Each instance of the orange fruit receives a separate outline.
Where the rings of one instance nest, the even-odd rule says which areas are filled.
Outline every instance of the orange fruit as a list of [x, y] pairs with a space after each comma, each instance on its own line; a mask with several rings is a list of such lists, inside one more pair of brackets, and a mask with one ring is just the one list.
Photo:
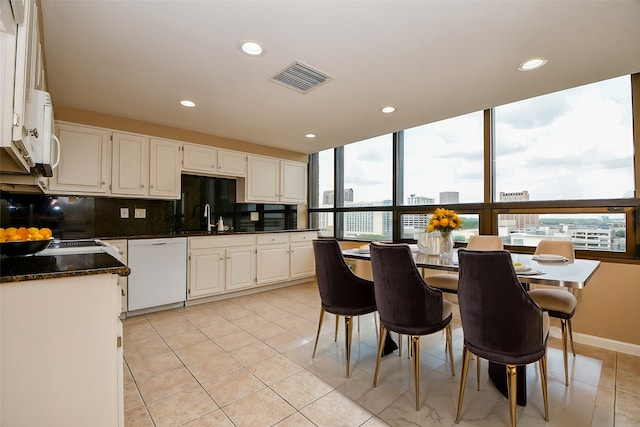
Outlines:
[[52, 231], [48, 228], [44, 227], [39, 230], [39, 234], [41, 234], [45, 240], [49, 238], [52, 237]]
[[5, 235], [7, 236], [11, 236], [15, 234], [16, 234], [17, 230], [18, 229], [14, 227], [10, 227], [5, 229]]
[[23, 239], [21, 240], [27, 240], [29, 235], [29, 234], [28, 230], [24, 227], [19, 227], [16, 233], [17, 234]]
[[40, 231], [39, 230], [37, 227], [30, 227], [26, 230], [28, 231], [30, 235], [32, 235]]
[[35, 233], [30, 235], [31, 240], [44, 240], [45, 238], [38, 232]]
[[12, 234], [12, 235], [8, 237], [7, 241], [21, 241], [22, 239], [20, 235], [18, 234]]

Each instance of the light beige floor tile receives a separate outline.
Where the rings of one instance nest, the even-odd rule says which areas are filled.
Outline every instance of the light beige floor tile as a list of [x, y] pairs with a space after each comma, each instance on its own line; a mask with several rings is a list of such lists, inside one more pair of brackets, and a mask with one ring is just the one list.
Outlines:
[[171, 309], [167, 310], [163, 310], [143, 315], [149, 322], [155, 325], [164, 322], [170, 322], [183, 319], [182, 314], [176, 309]]
[[313, 423], [298, 412], [296, 412], [283, 420], [274, 425], [274, 427], [316, 427]]
[[234, 427], [233, 424], [222, 410], [218, 409], [185, 424], [183, 424], [183, 427]]
[[124, 383], [131, 382], [135, 381], [134, 380], [127, 363], [126, 364], [126, 360], [124, 361], [123, 362], [123, 375]]
[[618, 353], [617, 368], [618, 371], [622, 371], [633, 374], [640, 377], [640, 357], [624, 353]]
[[265, 359], [278, 355], [278, 352], [262, 342], [257, 341], [233, 350], [229, 354], [245, 366], [253, 364]]
[[214, 379], [221, 375], [226, 374], [234, 370], [241, 369], [242, 367], [236, 360], [224, 353], [219, 353], [202, 360], [186, 366], [201, 384]]
[[605, 409], [613, 414], [615, 407], [615, 390], [612, 388], [600, 386], [598, 388], [596, 399], [596, 407], [599, 408]]
[[228, 334], [238, 332], [243, 330], [228, 320], [225, 321], [217, 324], [200, 328], [203, 333], [212, 339], [218, 338]]
[[246, 332], [241, 330], [242, 331], [235, 332], [219, 337], [214, 338], [213, 341], [225, 351], [230, 351], [257, 341], [255, 337], [250, 334]]
[[218, 312], [221, 316], [231, 321], [243, 318], [254, 314], [248, 310], [237, 305], [233, 305], [235, 306], [223, 309]]
[[144, 322], [137, 322], [133, 324], [126, 323], [124, 328], [123, 341], [125, 346], [129, 344], [137, 344], [148, 341], [153, 340], [160, 338], [159, 334], [157, 332], [149, 322], [145, 318]]
[[154, 427], [154, 424], [145, 406], [141, 406], [136, 408], [124, 411], [124, 423], [125, 427]]
[[124, 394], [124, 410], [127, 411], [131, 409], [140, 407], [145, 405], [142, 399], [135, 382], [128, 382], [123, 384]]
[[159, 337], [155, 339], [144, 342], [127, 344], [125, 341], [123, 348], [125, 360], [132, 361], [142, 359], [158, 354], [171, 351], [171, 350], [164, 340]]
[[154, 376], [138, 381], [137, 385], [144, 400], [147, 404], [154, 401], [172, 394], [192, 387], [198, 384], [192, 374], [183, 366], [161, 373]]
[[169, 347], [174, 350], [183, 347], [191, 345], [210, 340], [206, 335], [201, 332], [197, 330], [194, 330], [189, 332], [168, 336], [164, 338]]
[[272, 322], [262, 319], [259, 324], [259, 325], [246, 328], [246, 331], [254, 336], [259, 340], [263, 340], [286, 332], [286, 330], [280, 326]]
[[615, 415], [611, 409], [599, 407], [596, 407], [594, 410], [593, 416], [591, 424], [591, 427], [614, 427], [615, 423]]
[[275, 393], [267, 387], [263, 389], [229, 405], [222, 409], [237, 427], [265, 427], [270, 426], [286, 418], [295, 412], [295, 409]]
[[310, 340], [300, 337], [297, 335], [287, 331], [285, 332], [268, 338], [263, 341], [278, 351], [283, 352], [290, 350], [298, 346], [303, 345], [310, 341]]
[[179, 348], [174, 350], [177, 355], [186, 366], [208, 358], [216, 354], [221, 354], [225, 352], [212, 341], [208, 340], [200, 343]]
[[266, 387], [266, 385], [246, 369], [238, 369], [227, 374], [219, 376], [210, 381], [202, 383], [203, 387], [221, 408], [231, 403], [247, 396]]
[[261, 361], [249, 366], [248, 369], [264, 382], [269, 385], [279, 381], [303, 369], [297, 364], [286, 357], [282, 355], [278, 355]]
[[133, 361], [128, 363], [134, 378], [137, 381], [144, 379], [162, 372], [177, 368], [183, 365], [182, 363], [173, 352], [166, 352], [146, 358]]
[[163, 338], [178, 334], [182, 334], [194, 331], [197, 329], [189, 322], [182, 317], [174, 321], [165, 321], [160, 323], [154, 324], [154, 327]]
[[298, 372], [278, 382], [271, 385], [271, 388], [286, 401], [297, 409], [301, 409], [311, 403], [334, 390], [333, 387], [323, 381], [316, 376], [304, 370]]
[[640, 395], [640, 375], [637, 375], [630, 372], [618, 370], [616, 380], [616, 389], [638, 395]]
[[617, 390], [616, 393], [616, 414], [621, 414], [627, 417], [636, 419], [640, 419], [640, 395], [625, 392]]
[[315, 424], [320, 427], [334, 427], [343, 426], [348, 427], [361, 425], [370, 418], [372, 414], [358, 405], [354, 402], [337, 391], [333, 391], [304, 408], [300, 412]]
[[156, 426], [177, 426], [196, 419], [218, 408], [214, 401], [210, 397], [200, 386], [197, 386], [171, 395], [147, 405], [147, 407]]
[[615, 427], [640, 427], [640, 419], [633, 418], [620, 414], [615, 414]]
[[191, 313], [185, 313], [184, 318], [198, 328], [203, 328], [217, 325], [223, 323], [228, 322], [225, 318], [215, 313], [208, 309], [203, 309], [199, 311]]

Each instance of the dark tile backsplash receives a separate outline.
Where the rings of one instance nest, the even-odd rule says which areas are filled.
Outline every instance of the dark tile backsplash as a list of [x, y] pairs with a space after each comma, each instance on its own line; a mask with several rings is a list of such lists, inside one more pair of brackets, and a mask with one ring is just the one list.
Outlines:
[[[50, 227], [55, 238], [70, 239], [97, 237], [119, 237], [175, 233], [186, 231], [206, 230], [206, 220], [203, 216], [203, 206], [208, 203], [211, 207], [211, 222], [215, 223], [221, 215], [225, 225], [236, 231], [274, 231], [297, 228], [297, 206], [236, 203], [236, 180], [230, 179], [182, 175], [182, 196], [180, 200], [170, 201], [162, 200], [106, 198], [83, 196], [49, 196], [0, 192], [0, 227], [23, 226]], [[146, 210], [146, 219], [134, 218], [135, 208]], [[120, 208], [129, 208], [129, 219], [120, 218]], [[251, 221], [251, 212], [259, 212], [259, 221]]]

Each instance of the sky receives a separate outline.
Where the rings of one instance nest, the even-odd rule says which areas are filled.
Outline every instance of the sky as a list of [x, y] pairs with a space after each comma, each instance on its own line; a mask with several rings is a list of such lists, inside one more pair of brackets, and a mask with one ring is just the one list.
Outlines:
[[[496, 192], [530, 191], [530, 200], [591, 199], [633, 197], [634, 179], [630, 76], [617, 78], [495, 108], [496, 174]], [[438, 205], [440, 191], [459, 191], [459, 202], [482, 202], [483, 184], [483, 112], [481, 111], [427, 125], [405, 130], [405, 200], [411, 194], [433, 198]], [[392, 135], [385, 135], [345, 146], [345, 188], [354, 188], [354, 201], [376, 201], [391, 199], [391, 183]], [[321, 171], [332, 170], [332, 157], [320, 155]], [[334, 184], [321, 173], [320, 194]]]

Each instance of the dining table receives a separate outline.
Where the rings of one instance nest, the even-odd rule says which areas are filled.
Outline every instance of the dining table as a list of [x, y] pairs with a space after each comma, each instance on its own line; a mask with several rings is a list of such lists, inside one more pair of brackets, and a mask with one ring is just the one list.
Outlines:
[[[511, 252], [515, 272], [524, 289], [529, 290], [531, 284], [553, 286], [573, 291], [585, 288], [596, 272], [600, 265], [600, 261], [585, 259], [570, 259], [548, 255], [537, 255]], [[458, 248], [455, 249], [451, 257], [444, 257], [421, 252], [417, 245], [409, 245], [417, 268], [454, 272], [458, 272], [459, 267], [457, 254]], [[498, 390], [508, 399], [508, 388], [506, 371], [505, 366], [494, 362], [489, 362], [489, 376]], [[525, 406], [527, 401], [526, 378], [526, 365], [517, 366], [517, 405]], [[351, 249], [346, 249], [342, 251], [344, 257], [359, 260], [370, 260], [370, 253], [366, 245], [359, 248]], [[428, 275], [425, 276], [428, 284]]]

